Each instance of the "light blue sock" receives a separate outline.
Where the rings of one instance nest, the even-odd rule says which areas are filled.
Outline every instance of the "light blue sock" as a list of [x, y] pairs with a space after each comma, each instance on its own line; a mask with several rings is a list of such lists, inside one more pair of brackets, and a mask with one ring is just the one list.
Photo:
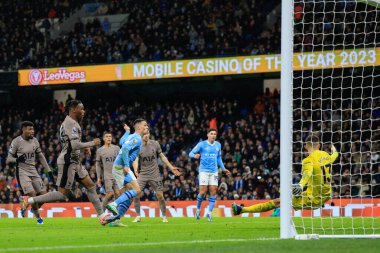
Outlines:
[[201, 204], [203, 200], [203, 196], [199, 194], [197, 196], [197, 209], [200, 209], [201, 208]]
[[132, 202], [129, 200], [127, 200], [122, 203], [118, 205], [118, 215], [120, 218], [124, 216], [125, 212], [126, 213], [130, 206]]
[[216, 200], [216, 196], [210, 196], [209, 199], [209, 212], [211, 213], [214, 207]]
[[118, 205], [130, 199], [134, 198], [137, 194], [138, 193], [134, 190], [130, 190], [125, 192], [119, 197], [119, 198], [115, 200], [115, 203]]

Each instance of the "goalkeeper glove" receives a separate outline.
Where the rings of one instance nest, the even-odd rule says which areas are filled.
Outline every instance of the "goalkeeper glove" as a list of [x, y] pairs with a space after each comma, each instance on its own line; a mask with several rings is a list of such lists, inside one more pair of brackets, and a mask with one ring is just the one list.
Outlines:
[[294, 196], [298, 196], [302, 194], [303, 190], [300, 184], [295, 184], [297, 185], [293, 185], [292, 193]]
[[332, 143], [331, 149], [332, 153], [335, 153], [337, 151], [334, 145]]

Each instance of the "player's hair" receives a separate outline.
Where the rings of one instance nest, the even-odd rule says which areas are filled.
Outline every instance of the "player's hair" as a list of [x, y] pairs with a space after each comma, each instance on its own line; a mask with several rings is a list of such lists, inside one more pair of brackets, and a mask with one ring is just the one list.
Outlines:
[[213, 128], [209, 128], [211, 129], [208, 129], [207, 134], [213, 131], [216, 131], [214, 132], [218, 133], [217, 129]]
[[21, 124], [21, 128], [28, 127], [34, 127], [34, 123], [30, 121], [23, 121]]
[[103, 134], [103, 138], [106, 134], [110, 134], [112, 137], [112, 133], [108, 131], [105, 131]]
[[80, 104], [81, 104], [83, 103], [79, 100], [75, 99], [73, 100], [71, 100], [67, 101], [65, 108], [65, 110], [68, 114], [70, 111], [70, 110], [76, 107]]
[[319, 144], [319, 138], [317, 134], [310, 134], [310, 135], [306, 137], [305, 141], [306, 145], [311, 146], [318, 144]]
[[142, 122], [146, 121], [146, 120], [142, 118], [140, 118], [136, 119], [133, 123], [134, 128], [137, 124], [138, 124]]

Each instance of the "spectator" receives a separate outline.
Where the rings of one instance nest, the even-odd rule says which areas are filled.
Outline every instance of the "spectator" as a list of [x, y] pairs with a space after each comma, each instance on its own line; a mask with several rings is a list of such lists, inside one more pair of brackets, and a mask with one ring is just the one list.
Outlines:
[[[197, 162], [191, 162], [186, 154], [203, 136], [209, 125], [209, 116], [208, 111], [212, 106], [216, 112], [218, 138], [223, 147], [222, 153], [226, 168], [233, 172], [233, 178], [221, 177], [218, 193], [220, 199], [252, 199], [277, 198], [279, 194], [279, 101], [279, 92], [268, 92], [264, 101], [261, 94], [247, 104], [229, 99], [172, 102], [158, 103], [154, 101], [144, 101], [144, 108], [139, 101], [122, 105], [112, 104], [102, 101], [84, 101], [88, 106], [82, 128], [85, 136], [89, 138], [102, 135], [103, 131], [111, 131], [115, 137], [115, 144], [121, 136], [120, 122], [126, 122], [137, 117], [144, 117], [150, 122], [152, 135], [161, 143], [162, 150], [171, 161], [175, 161], [176, 166], [182, 168], [182, 177], [176, 179], [163, 164], [159, 165], [162, 172], [165, 200], [196, 200], [198, 179]], [[338, 110], [343, 122], [353, 119], [352, 124], [333, 125], [327, 114], [321, 113], [314, 121], [310, 110], [303, 110], [304, 114], [300, 114], [300, 110], [295, 110], [294, 115], [294, 173], [294, 184], [300, 179], [302, 152], [302, 133], [321, 128], [325, 129], [322, 149], [329, 151], [328, 142], [339, 143], [340, 159], [332, 168], [333, 196], [361, 196], [380, 196], [380, 167], [378, 157], [376, 157], [379, 124], [377, 120], [368, 121], [371, 115], [364, 115], [354, 120], [357, 115]], [[36, 135], [50, 166], [56, 170], [56, 162], [60, 149], [58, 132], [63, 118], [63, 107], [56, 100], [51, 107], [41, 113], [34, 108], [20, 106], [0, 108], [0, 113], [5, 116], [0, 118], [0, 183], [2, 188], [6, 181], [6, 187], [0, 189], [0, 202], [13, 203], [20, 194], [15, 174], [15, 168], [4, 164], [12, 138], [19, 134], [19, 125], [22, 120], [31, 120], [35, 123]], [[327, 104], [321, 103], [319, 99], [302, 99], [303, 108], [326, 109]], [[83, 162], [91, 177], [95, 180], [94, 165], [94, 150], [91, 156], [83, 156]], [[337, 133], [353, 131], [351, 127], [374, 130], [372, 136], [365, 131], [360, 135], [329, 134], [326, 129], [330, 129]], [[266, 109], [260, 114], [251, 109], [242, 117], [239, 113], [243, 107], [252, 108], [259, 99]], [[347, 100], [341, 101], [335, 100], [346, 108], [356, 108], [362, 104], [361, 100]], [[150, 200], [155, 198], [155, 193], [148, 188], [144, 192], [143, 198]], [[82, 201], [81, 191], [76, 191], [69, 201]], [[37, 164], [37, 169], [41, 176], [47, 180], [41, 166]], [[318, 117], [323, 117], [324, 125], [320, 124]], [[301, 106], [296, 99], [294, 107]], [[54, 189], [48, 181], [50, 191]], [[303, 120], [301, 125], [300, 119], [302, 115]]]
[[[92, 13], [96, 15], [128, 14], [128, 21], [118, 31], [110, 32], [110, 24], [106, 19], [100, 24], [96, 17], [87, 23], [84, 37], [82, 25], [78, 21], [71, 33], [53, 40], [46, 34], [40, 34], [28, 26], [27, 22], [53, 17], [63, 20], [70, 16], [73, 11], [82, 5], [82, 0], [76, 1], [72, 0], [58, 1], [37, 0], [37, 3], [22, 2], [22, 6], [17, 6], [18, 2], [11, 2], [1, 5], [0, 12], [4, 17], [3, 21], [7, 27], [29, 34], [28, 43], [23, 43], [23, 38], [5, 29], [1, 34], [6, 41], [1, 49], [0, 54], [4, 56], [0, 62], [0, 67], [5, 69], [46, 67], [113, 62], [128, 62], [152, 60], [209, 57], [220, 55], [226, 55], [249, 54], [261, 40], [259, 39], [264, 31], [262, 26], [256, 26], [252, 29], [248, 29], [246, 21], [250, 17], [251, 22], [265, 23], [265, 16], [272, 10], [259, 7], [266, 1], [260, 0], [252, 2], [248, 0], [237, 2], [228, 2], [229, 9], [236, 11], [225, 12], [226, 1], [212, 1], [206, 5], [198, 1], [183, 2], [176, 0], [167, 0], [163, 6], [158, 2], [145, 0], [139, 1], [108, 1], [86, 5], [87, 9], [96, 8]], [[94, 42], [96, 36], [98, 41], [108, 41], [106, 43], [87, 44], [86, 39], [91, 38]], [[267, 51], [275, 53], [279, 51], [279, 44], [270, 46]], [[279, 31], [275, 31], [270, 33], [275, 39], [279, 43]], [[24, 57], [30, 50], [35, 51], [33, 55]], [[46, 6], [46, 14], [37, 6]], [[270, 42], [272, 38], [266, 38], [262, 43]], [[20, 41], [20, 44], [12, 45], [11, 41]], [[83, 57], [83, 52], [89, 53]]]
[[244, 183], [242, 179], [240, 174], [236, 174], [238, 175], [235, 177], [233, 189], [238, 192], [239, 191], [244, 188]]
[[105, 34], [109, 33], [111, 26], [111, 25], [107, 17], [105, 17], [101, 24], [103, 32], [107, 33]]
[[[193, 200], [196, 196], [198, 180], [197, 163], [191, 163], [187, 154], [190, 148], [196, 144], [203, 136], [203, 132], [209, 127], [209, 120], [204, 112], [213, 105], [216, 112], [222, 112], [227, 104], [232, 114], [234, 101], [223, 99], [221, 100], [157, 104], [158, 103], [146, 104], [143, 112], [139, 103], [119, 106], [113, 105], [112, 110], [109, 104], [101, 101], [96, 103], [92, 102], [86, 110], [87, 115], [83, 123], [84, 136], [89, 138], [102, 135], [103, 131], [110, 131], [114, 134], [116, 143], [121, 135], [119, 122], [126, 122], [126, 118], [131, 119], [140, 116], [147, 118], [151, 125], [151, 132], [162, 145], [162, 150], [169, 159], [176, 162], [176, 166], [183, 168], [183, 177], [175, 178], [169, 173], [167, 168], [161, 164], [164, 186], [164, 195], [166, 200], [182, 199]], [[253, 153], [247, 150], [255, 148], [253, 138], [264, 141], [267, 137], [271, 147], [276, 145], [277, 136], [270, 140], [269, 136], [252, 135], [252, 126], [257, 125], [253, 112], [248, 112], [243, 122], [239, 114], [231, 115], [229, 119], [217, 113], [216, 118], [220, 117], [216, 126], [219, 132], [219, 136], [224, 148], [223, 154], [226, 167], [235, 171], [234, 177], [240, 174], [239, 187], [235, 188], [239, 197], [246, 195], [248, 189], [252, 193], [257, 186], [253, 179], [246, 176], [251, 172], [249, 167], [255, 167], [252, 158]], [[1, 132], [0, 137], [0, 157], [6, 157], [11, 139], [19, 133], [19, 121], [24, 120], [32, 120], [36, 127], [36, 136], [40, 141], [42, 150], [48, 159], [49, 165], [55, 169], [57, 156], [60, 150], [58, 135], [60, 124], [63, 119], [63, 105], [54, 100], [53, 106], [47, 111], [38, 115], [34, 109], [26, 108], [15, 109], [5, 108], [0, 109], [1, 114], [9, 116], [0, 119]], [[10, 193], [16, 196], [19, 189], [15, 175], [15, 169], [5, 164], [5, 159], [1, 160], [1, 171], [9, 187], [7, 191], [1, 191], [11, 202]], [[230, 182], [228, 178], [222, 178], [219, 193], [221, 198], [233, 199], [234, 181]], [[94, 163], [94, 150], [91, 156], [83, 156], [82, 162], [89, 171], [89, 175], [95, 180]], [[83, 201], [80, 190], [70, 197], [70, 201]], [[154, 198], [154, 192], [148, 189], [142, 197], [148, 200]], [[272, 135], [278, 133], [279, 126], [278, 121], [270, 132]], [[43, 178], [47, 178], [39, 164], [36, 168]], [[54, 189], [49, 181], [49, 191]], [[267, 170], [271, 171], [274, 165], [270, 165]], [[236, 102], [237, 112], [241, 106]], [[229, 128], [224, 128], [224, 124], [229, 124]], [[278, 185], [279, 182], [274, 182], [270, 185]], [[247, 188], [249, 183], [252, 188]], [[244, 172], [244, 178], [240, 177]], [[273, 159], [277, 158], [273, 154]], [[68, 99], [72, 99], [71, 95]], [[192, 124], [188, 124], [189, 120]]]

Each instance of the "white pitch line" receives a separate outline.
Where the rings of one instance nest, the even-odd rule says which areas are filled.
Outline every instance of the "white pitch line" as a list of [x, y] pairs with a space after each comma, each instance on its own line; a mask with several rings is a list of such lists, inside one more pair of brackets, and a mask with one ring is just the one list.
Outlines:
[[162, 242], [132, 243], [120, 243], [110, 244], [88, 245], [77, 245], [55, 246], [39, 247], [17, 248], [5, 248], [0, 249], [0, 252], [29, 251], [51, 250], [74, 249], [88, 249], [92, 248], [115, 247], [123, 247], [146, 246], [154, 246], [165, 245], [188, 244], [210, 243], [227, 242], [236, 242], [257, 241], [276, 240], [280, 240], [280, 238], [259, 238], [251, 239], [231, 239], [209, 240], [204, 240], [182, 241], [166, 241]]
[[[137, 224], [133, 227], [151, 226], [176, 226], [195, 225], [205, 225], [207, 226], [231, 224], [247, 224], [249, 225], [251, 223], [243, 222], [236, 222], [230, 221], [232, 222], [214, 223], [208, 223], [210, 222], [204, 223], [199, 222], [181, 223], [164, 223], [160, 222], [156, 223], [149, 223], [143, 224], [145, 223], [141, 222], [138, 224], [134, 223]], [[255, 224], [262, 224], [266, 223], [267, 224], [266, 222], [255, 222]], [[124, 223], [126, 224], [130, 223], [128, 222], [130, 221], [126, 222]]]

